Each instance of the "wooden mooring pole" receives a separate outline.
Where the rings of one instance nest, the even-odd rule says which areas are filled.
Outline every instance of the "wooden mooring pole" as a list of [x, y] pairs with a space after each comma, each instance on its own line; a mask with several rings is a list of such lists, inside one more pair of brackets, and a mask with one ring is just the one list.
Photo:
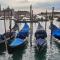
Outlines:
[[[19, 32], [21, 28], [19, 27], [21, 27], [21, 23], [18, 23], [19, 28], [18, 31]], [[18, 15], [18, 20], [20, 17], [18, 13]]]
[[[6, 32], [6, 27], [5, 16], [5, 10], [4, 13], [4, 22], [5, 34]], [[7, 42], [6, 37], [5, 35], [5, 40], [6, 52], [8, 52]]]
[[45, 24], [45, 30], [46, 32], [47, 20], [47, 11], [46, 9], [46, 14], [45, 21], [46, 19]]
[[[12, 22], [12, 20], [10, 20], [9, 14], [9, 10], [8, 12], [8, 16], [10, 21], [9, 20], [10, 26], [10, 34], [11, 32]], [[11, 18], [12, 18], [12, 10], [11, 12]], [[10, 35], [10, 40], [11, 38], [11, 34]]]
[[[30, 46], [32, 46], [32, 41], [33, 29], [33, 23], [30, 23]], [[33, 20], [33, 14], [32, 5], [30, 5], [30, 21]]]
[[[52, 7], [52, 15], [50, 23], [51, 27], [52, 28], [53, 20], [54, 14], [54, 7]], [[51, 33], [50, 44], [52, 48], [52, 33], [53, 29], [52, 29], [51, 30]]]

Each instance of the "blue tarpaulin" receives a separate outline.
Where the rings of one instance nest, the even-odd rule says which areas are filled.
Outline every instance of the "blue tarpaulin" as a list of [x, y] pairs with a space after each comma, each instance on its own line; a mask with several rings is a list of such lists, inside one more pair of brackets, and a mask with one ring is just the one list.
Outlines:
[[60, 30], [56, 30], [54, 31], [53, 31], [52, 35], [55, 36], [56, 36], [60, 37]]
[[24, 42], [24, 40], [19, 38], [15, 38], [10, 45], [12, 47], [16, 47], [23, 44]]
[[24, 27], [22, 29], [17, 35], [17, 37], [23, 39], [27, 36], [28, 36], [29, 32], [29, 27], [27, 23], [25, 23]]
[[50, 29], [52, 30], [52, 35], [56, 38], [60, 39], [60, 28], [56, 27], [54, 24], [52, 24]]
[[29, 27], [27, 23], [25, 23], [25, 24], [21, 31], [20, 30], [21, 33], [25, 32], [29, 32]]
[[40, 38], [41, 39], [37, 39], [36, 42], [36, 44], [41, 46], [45, 43], [47, 42], [45, 40]]

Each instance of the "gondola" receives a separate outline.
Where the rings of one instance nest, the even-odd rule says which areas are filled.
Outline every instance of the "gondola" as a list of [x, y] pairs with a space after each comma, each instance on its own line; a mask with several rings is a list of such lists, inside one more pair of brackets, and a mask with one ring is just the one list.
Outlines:
[[29, 27], [27, 23], [25, 23], [24, 27], [18, 32], [17, 37], [17, 38], [24, 39], [29, 35]]
[[35, 41], [36, 45], [35, 48], [36, 46], [36, 50], [40, 51], [38, 52], [46, 51], [47, 45], [47, 43], [45, 39], [42, 39], [40, 38]]
[[16, 32], [14, 32], [18, 29], [15, 29], [19, 27], [15, 24], [13, 28], [12, 27], [11, 32], [9, 29], [6, 33], [0, 34], [0, 53], [4, 52], [6, 50], [5, 41], [7, 41], [7, 42], [11, 39], [15, 38]]
[[8, 49], [9, 53], [13, 53], [13, 51], [15, 51], [19, 49], [21, 50], [22, 49], [25, 47], [28, 41], [25, 39], [29, 34], [29, 27], [26, 22], [24, 26], [22, 29], [22, 31], [21, 29], [19, 33], [18, 31], [17, 37], [11, 40], [9, 40], [8, 45]]
[[15, 32], [7, 32], [3, 34], [0, 34], [0, 44], [5, 43], [5, 39], [8, 41], [11, 37], [11, 39], [15, 37]]
[[57, 39], [54, 40], [54, 41], [60, 44], [60, 28], [59, 28], [53, 24], [52, 23], [50, 27], [48, 27], [52, 30], [51, 33], [52, 31], [52, 36]]
[[60, 22], [60, 18], [58, 18], [57, 21]]
[[36, 40], [37, 39], [42, 38], [43, 39], [47, 37], [47, 34], [43, 27], [42, 27], [40, 23], [39, 22], [38, 27], [35, 33]]
[[45, 39], [47, 37], [47, 33], [46, 32], [43, 28], [39, 22], [37, 30], [35, 34], [36, 40], [35, 42], [36, 46], [35, 47], [38, 52], [46, 51], [47, 45], [47, 43]]
[[0, 43], [4, 43], [5, 41], [5, 37], [6, 39], [6, 40], [10, 40], [10, 39], [15, 37], [16, 32], [14, 31], [16, 31], [18, 27], [17, 24], [15, 25], [14, 26], [11, 30], [12, 31], [8, 30], [6, 33], [0, 34]]
[[27, 42], [27, 40], [24, 40], [19, 38], [15, 38], [8, 41], [8, 49], [9, 53], [13, 53], [15, 51], [19, 49], [21, 50], [26, 46]]
[[[14, 31], [19, 30], [19, 26], [15, 23], [16, 24], [12, 27], [14, 28], [11, 28], [11, 31]], [[9, 28], [10, 28], [10, 27], [9, 26]]]
[[3, 34], [0, 34], [0, 54], [4, 54], [2, 53], [6, 50], [5, 41], [7, 41], [8, 43], [9, 40], [14, 38], [15, 36], [15, 32], [13, 32], [9, 33], [11, 32], [7, 32]]

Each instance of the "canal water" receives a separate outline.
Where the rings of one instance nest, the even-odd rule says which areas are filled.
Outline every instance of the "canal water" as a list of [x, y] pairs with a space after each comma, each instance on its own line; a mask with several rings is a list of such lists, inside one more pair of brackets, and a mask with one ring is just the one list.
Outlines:
[[[12, 54], [8, 54], [6, 51], [2, 53], [0, 53], [0, 60], [60, 60], [60, 50], [59, 46], [56, 46], [58, 45], [54, 42], [52, 42], [52, 46], [51, 48], [50, 41], [50, 32], [49, 28], [50, 22], [47, 22], [47, 31], [46, 29], [48, 36], [46, 39], [47, 41], [47, 51], [39, 54], [38, 55], [36, 51], [35, 53], [35, 47], [34, 49], [35, 43], [35, 39], [34, 34], [37, 28], [38, 24], [36, 23], [33, 24], [33, 35], [32, 44], [32, 48], [30, 45], [30, 37], [25, 38], [28, 40], [28, 44], [27, 45], [22, 51], [18, 50], [16, 51]], [[0, 21], [0, 32], [1, 34], [4, 33], [4, 26], [3, 21]], [[60, 27], [60, 23], [56, 21], [54, 21], [54, 24], [59, 27]], [[45, 22], [40, 22], [43, 27], [45, 28]], [[8, 25], [9, 27], [9, 22], [7, 21], [6, 23], [8, 31], [9, 29]], [[19, 27], [20, 25], [20, 29], [22, 29], [22, 26], [25, 24], [20, 24]], [[14, 23], [11, 24], [14, 25]], [[0, 50], [1, 50], [1, 49], [0, 48]]]

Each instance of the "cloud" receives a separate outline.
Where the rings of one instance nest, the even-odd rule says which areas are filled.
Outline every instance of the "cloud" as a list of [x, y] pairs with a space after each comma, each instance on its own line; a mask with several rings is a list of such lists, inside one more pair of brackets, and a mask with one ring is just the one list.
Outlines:
[[53, 7], [57, 8], [55, 9], [60, 9], [60, 2], [48, 3], [49, 2], [43, 3], [39, 3], [41, 2], [34, 4], [33, 3], [33, 8], [39, 8], [50, 9]]
[[33, 8], [49, 8], [53, 6], [54, 6], [58, 9], [60, 9], [59, 5], [60, 7], [60, 0], [0, 0], [0, 5], [1, 3], [2, 7], [6, 8], [8, 6], [12, 7], [10, 8], [21, 9], [25, 9], [29, 8], [30, 4], [34, 5], [33, 6]]
[[42, 3], [51, 2], [49, 3], [56, 2], [60, 2], [60, 0], [27, 0], [32, 3], [37, 3], [38, 2]]
[[25, 8], [29, 7], [30, 4], [31, 3], [26, 0], [7, 0], [3, 1], [5, 0], [0, 0], [0, 5], [1, 3], [2, 8], [7, 8], [5, 7], [10, 6], [12, 8]]

